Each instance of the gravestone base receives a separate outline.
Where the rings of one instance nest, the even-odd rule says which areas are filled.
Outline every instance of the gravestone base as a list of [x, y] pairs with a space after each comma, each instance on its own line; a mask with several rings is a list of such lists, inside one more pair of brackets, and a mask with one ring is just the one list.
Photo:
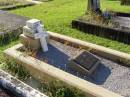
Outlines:
[[41, 48], [40, 40], [39, 39], [35, 39], [30, 37], [28, 37], [23, 34], [20, 35], [20, 40], [22, 44], [26, 47], [28, 47], [34, 50], [37, 50]]

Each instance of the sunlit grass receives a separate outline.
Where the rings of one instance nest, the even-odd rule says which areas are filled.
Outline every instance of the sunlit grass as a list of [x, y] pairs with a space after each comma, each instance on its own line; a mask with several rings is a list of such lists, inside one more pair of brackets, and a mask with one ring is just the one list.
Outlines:
[[[114, 41], [107, 39], [99, 37], [93, 35], [87, 34], [82, 33], [82, 32], [75, 29], [72, 29], [71, 25], [71, 21], [74, 19], [78, 18], [78, 17], [83, 15], [85, 13], [87, 2], [86, 0], [54, 0], [50, 2], [44, 2], [43, 4], [30, 7], [13, 10], [11, 12], [16, 14], [32, 18], [36, 18], [41, 20], [45, 25], [46, 29], [52, 31], [62, 34], [70, 36], [76, 38], [86, 41], [88, 41], [97, 44], [114, 49], [128, 53], [130, 53], [129, 48], [130, 50], [130, 45], [128, 45]], [[130, 12], [130, 6], [121, 6], [119, 1], [103, 0], [101, 0], [101, 7], [103, 10], [108, 9], [116, 11], [126, 12]]]

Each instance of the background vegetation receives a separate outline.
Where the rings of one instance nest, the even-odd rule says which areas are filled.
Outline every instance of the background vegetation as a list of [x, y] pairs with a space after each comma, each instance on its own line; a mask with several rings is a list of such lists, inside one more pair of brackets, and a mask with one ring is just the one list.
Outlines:
[[[62, 34], [70, 36], [76, 38], [86, 41], [88, 41], [97, 44], [114, 49], [128, 53], [130, 53], [130, 45], [128, 45], [114, 41], [107, 39], [98, 37], [93, 35], [82, 33], [82, 32], [75, 29], [72, 29], [71, 25], [71, 21], [81, 16], [85, 13], [87, 2], [86, 0], [54, 0], [50, 2], [44, 2], [43, 4], [19, 9], [13, 10], [11, 12], [16, 14], [32, 18], [36, 18], [41, 20], [45, 25], [46, 29], [52, 31]], [[48, 91], [47, 94], [54, 97], [83, 97], [83, 95], [81, 93], [74, 89], [70, 89], [55, 83], [56, 82], [51, 82], [53, 83], [45, 84], [43, 82], [43, 86], [40, 87], [40, 91], [41, 90], [44, 92]], [[27, 72], [26, 72], [14, 62], [10, 62], [7, 60], [5, 60], [5, 58], [3, 55], [2, 51], [20, 42], [17, 40], [11, 39], [11, 41], [3, 45], [3, 43], [0, 47], [0, 64], [1, 68], [2, 66], [6, 67], [5, 69], [9, 70], [15, 73], [20, 79], [24, 79], [29, 76]], [[117, 11], [126, 12], [130, 12], [130, 6], [122, 6], [120, 5], [120, 1], [116, 0], [101, 0], [101, 6], [102, 10], [105, 10], [106, 8], [110, 10]], [[49, 84], [49, 88], [48, 86]]]
[[[99, 37], [89, 34], [82, 33], [82, 32], [75, 29], [72, 29], [71, 25], [71, 21], [85, 14], [85, 11], [87, 7], [87, 1], [85, 0], [54, 0], [50, 2], [44, 2], [43, 4], [30, 7], [13, 10], [11, 12], [16, 14], [32, 18], [36, 18], [41, 20], [44, 24], [47, 30], [53, 31], [58, 33], [70, 36], [76, 38], [86, 41], [88, 41], [97, 44], [114, 49], [128, 53], [130, 53], [129, 48], [130, 50], [130, 45], [128, 45], [114, 41], [107, 39]], [[130, 6], [121, 6], [120, 1], [114, 0], [101, 0], [101, 6], [102, 10], [108, 9], [110, 10], [124, 12], [130, 12]]]

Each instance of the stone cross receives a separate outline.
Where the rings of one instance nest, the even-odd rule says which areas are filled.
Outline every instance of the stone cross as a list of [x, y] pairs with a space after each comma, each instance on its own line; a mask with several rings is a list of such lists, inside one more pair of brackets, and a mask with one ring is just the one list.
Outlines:
[[23, 27], [23, 34], [27, 36], [28, 37], [30, 37], [34, 39], [40, 39], [41, 46], [43, 50], [43, 52], [49, 51], [48, 50], [47, 41], [48, 35], [44, 30], [43, 28], [42, 30], [43, 25], [41, 25], [40, 20], [34, 19], [30, 19], [32, 20], [28, 20], [26, 23], [26, 26]]

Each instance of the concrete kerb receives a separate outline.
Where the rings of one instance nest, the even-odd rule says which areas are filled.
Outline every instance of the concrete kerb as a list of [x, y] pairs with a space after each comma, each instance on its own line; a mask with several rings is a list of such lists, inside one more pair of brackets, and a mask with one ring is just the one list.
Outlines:
[[[13, 58], [21, 62], [23, 66], [27, 68], [34, 77], [38, 79], [43, 80], [47, 79], [51, 81], [55, 79], [61, 80], [63, 82], [71, 86], [77, 87], [78, 88], [87, 94], [86, 95], [86, 96], [91, 97], [123, 97], [119, 95], [101, 87], [89, 82], [77, 77], [70, 74], [52, 66], [46, 63], [42, 62], [41, 61], [30, 56], [24, 56], [21, 52], [17, 50], [18, 48], [22, 47], [22, 44], [19, 44], [15, 46], [4, 51], [4, 53], [8, 56]], [[72, 42], [77, 44], [78, 45], [82, 45], [80, 46], [86, 47], [86, 46], [93, 49], [97, 51], [99, 51], [103, 53], [103, 55], [110, 54], [110, 56], [114, 56], [113, 55], [117, 58], [115, 59], [122, 58], [124, 59], [126, 56], [124, 55], [127, 55], [127, 57], [126, 59], [130, 57], [130, 55], [128, 54], [117, 51], [115, 52], [115, 50], [109, 49], [104, 47], [89, 43], [76, 39], [72, 38], [66, 36], [51, 32], [48, 32], [53, 39], [61, 38], [62, 40]], [[116, 55], [116, 53], [117, 53], [119, 54]], [[124, 56], [121, 56], [122, 55]]]
[[17, 49], [23, 46], [22, 44], [18, 44], [13, 47], [6, 50], [4, 52], [7, 56], [13, 58], [22, 63], [21, 65], [23, 65], [26, 69], [30, 71], [31, 75], [32, 75], [37, 79], [42, 80], [40, 81], [45, 81], [45, 79], [47, 79], [46, 81], [50, 81], [59, 80], [63, 82], [68, 85], [73, 86], [83, 91], [86, 95], [86, 97], [123, 97], [115, 93], [103, 88], [99, 86], [89, 82], [77, 77], [70, 74], [61, 70], [50, 65], [41, 61], [30, 56], [24, 56], [21, 52], [20, 53]]
[[121, 61], [121, 62], [125, 63], [128, 62], [129, 64], [130, 60], [130, 54], [129, 54], [115, 50], [108, 48], [98, 45], [88, 42], [77, 39], [76, 39], [63, 35], [48, 31], [49, 35], [50, 33], [51, 38], [54, 38], [52, 39], [60, 41], [64, 42], [62, 41], [68, 42], [68, 45], [70, 42], [72, 46], [73, 43], [74, 46], [85, 49], [89, 49], [90, 51], [91, 52], [98, 55], [111, 60], [117, 62]]

